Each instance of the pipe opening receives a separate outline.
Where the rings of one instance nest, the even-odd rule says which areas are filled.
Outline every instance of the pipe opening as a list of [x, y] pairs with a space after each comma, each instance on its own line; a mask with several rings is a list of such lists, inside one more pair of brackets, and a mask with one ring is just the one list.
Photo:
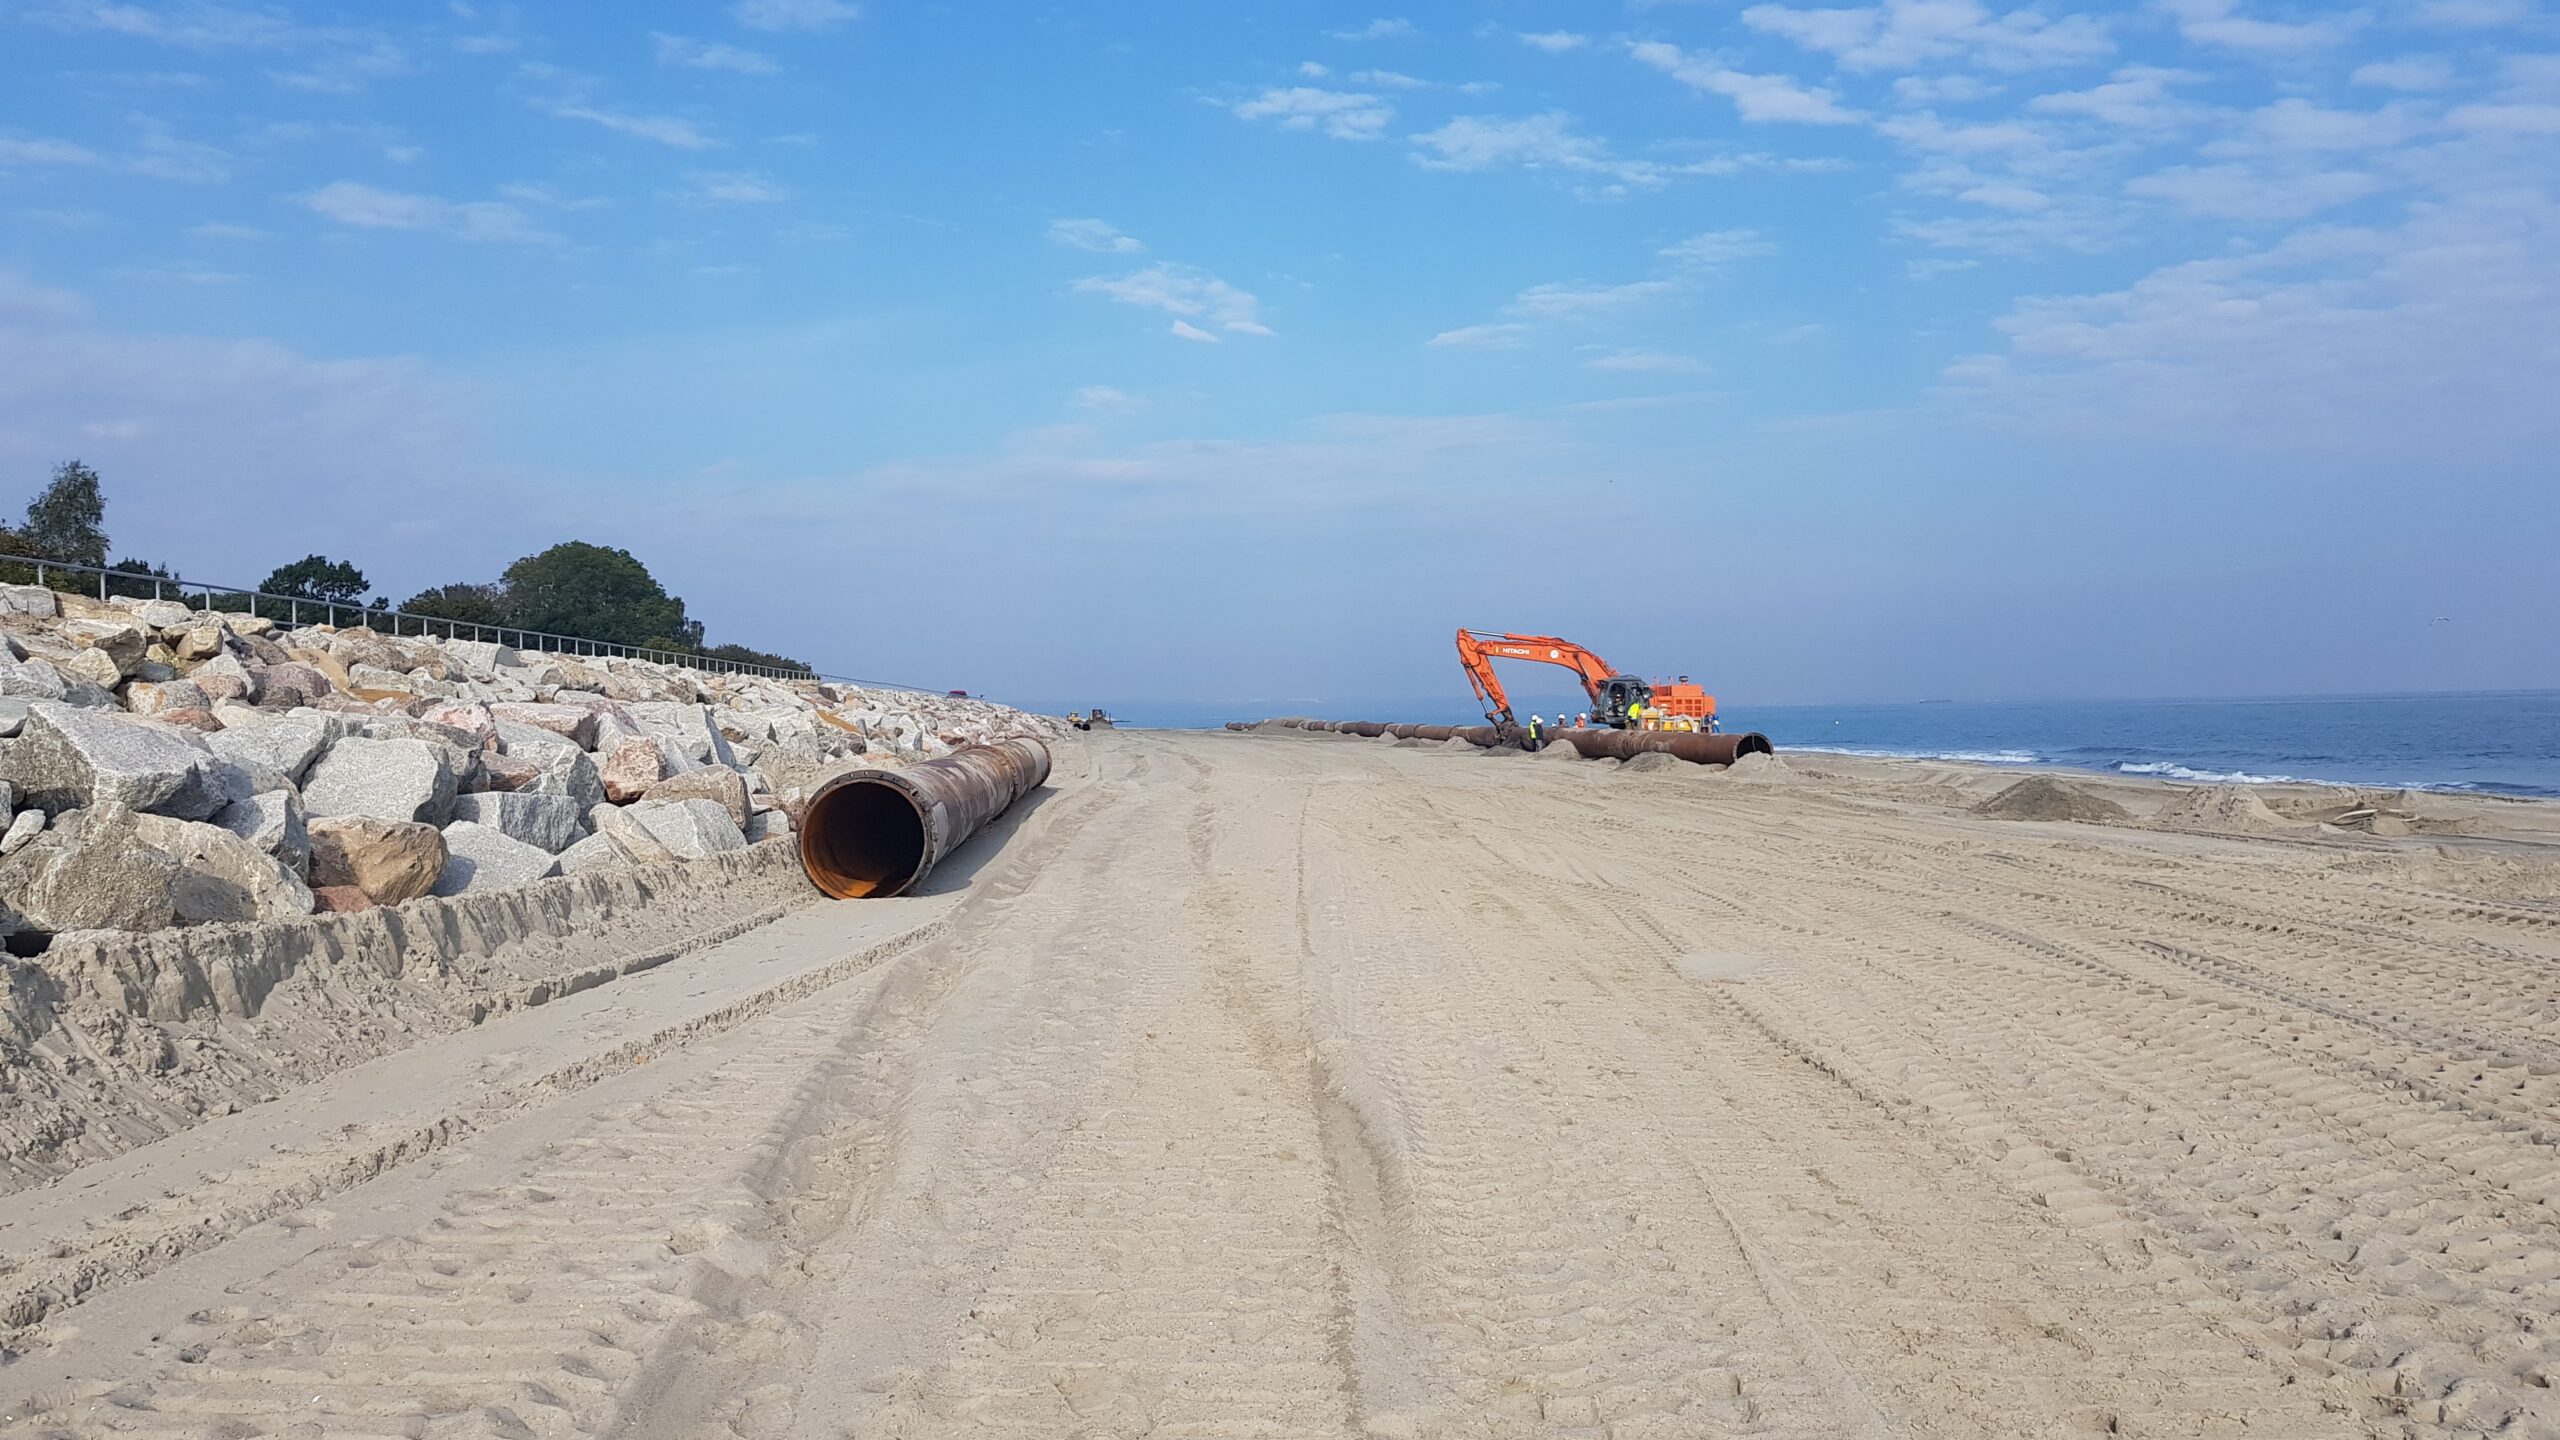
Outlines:
[[805, 870], [822, 891], [838, 899], [899, 895], [918, 878], [926, 860], [927, 840], [923, 816], [915, 801], [895, 785], [857, 779], [831, 786], [812, 801], [805, 815], [799, 844]]

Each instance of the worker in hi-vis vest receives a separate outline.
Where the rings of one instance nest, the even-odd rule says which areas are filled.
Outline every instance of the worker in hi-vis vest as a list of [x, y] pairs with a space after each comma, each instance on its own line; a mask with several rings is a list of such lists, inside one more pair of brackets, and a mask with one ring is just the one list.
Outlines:
[[1629, 728], [1641, 729], [1644, 712], [1643, 702], [1638, 700], [1630, 702], [1627, 708], [1627, 713]]
[[1533, 713], [1529, 726], [1530, 748], [1534, 750], [1540, 745], [1543, 727], [1543, 720], [1541, 715]]

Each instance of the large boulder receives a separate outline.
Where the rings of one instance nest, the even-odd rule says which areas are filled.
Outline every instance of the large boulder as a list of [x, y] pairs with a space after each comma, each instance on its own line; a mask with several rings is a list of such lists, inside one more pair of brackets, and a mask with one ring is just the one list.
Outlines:
[[716, 801], [696, 798], [672, 801], [644, 801], [623, 812], [640, 821], [654, 838], [680, 859], [695, 859], [745, 848], [746, 840], [727, 810]]
[[463, 668], [470, 679], [492, 679], [499, 666], [520, 664], [521, 656], [511, 647], [491, 641], [446, 641], [442, 647], [448, 659]]
[[219, 763], [201, 736], [178, 728], [60, 703], [31, 703], [24, 732], [0, 751], [0, 779], [12, 784], [21, 804], [37, 806], [50, 814], [94, 806], [117, 806], [193, 820], [207, 819], [230, 800], [217, 769]]
[[754, 811], [742, 831], [745, 840], [751, 845], [774, 839], [790, 839], [795, 833], [789, 816], [780, 809]]
[[600, 804], [589, 811], [588, 820], [597, 835], [609, 839], [631, 862], [648, 864], [671, 862], [677, 858], [675, 852], [657, 838], [650, 828], [628, 810], [608, 804]]
[[309, 880], [314, 887], [352, 887], [379, 904], [396, 904], [430, 893], [444, 869], [448, 858], [446, 839], [436, 827], [416, 822], [388, 820], [367, 816], [315, 818], [308, 825], [311, 854]]
[[119, 673], [129, 672], [143, 661], [151, 638], [142, 629], [125, 620], [83, 619], [64, 622], [59, 633], [78, 650], [97, 650], [113, 663]]
[[559, 862], [555, 853], [510, 837], [494, 827], [467, 821], [457, 821], [443, 828], [449, 857], [431, 893], [446, 897], [469, 891], [515, 887], [559, 873]]
[[241, 659], [226, 652], [199, 663], [186, 672], [186, 678], [200, 689], [212, 704], [231, 699], [254, 703], [262, 692], [261, 674], [250, 669]]
[[547, 730], [506, 718], [492, 706], [493, 726], [503, 753], [544, 764], [554, 757], [585, 752], [576, 742]]
[[743, 827], [753, 811], [746, 779], [737, 771], [720, 767], [705, 767], [660, 780], [646, 788], [645, 799], [652, 801], [678, 801], [690, 799], [707, 799], [721, 805], [730, 816], [733, 824]]
[[66, 694], [66, 684], [60, 671], [50, 662], [40, 658], [31, 658], [13, 663], [0, 664], [0, 696], [39, 700], [62, 701]]
[[263, 708], [286, 709], [309, 705], [334, 693], [338, 688], [333, 679], [318, 667], [301, 661], [287, 661], [268, 664], [261, 677], [262, 687], [254, 702]]
[[470, 822], [500, 831], [508, 837], [555, 854], [566, 850], [585, 834], [583, 820], [586, 810], [566, 794], [490, 792], [457, 796], [452, 813], [456, 822]]
[[420, 739], [371, 739], [350, 737], [334, 742], [310, 768], [302, 787], [306, 809], [315, 816], [361, 815], [439, 825], [450, 818], [456, 794], [456, 778], [451, 758], [444, 745]]
[[221, 826], [148, 815], [137, 817], [138, 840], [177, 861], [180, 870], [172, 883], [171, 898], [175, 921], [180, 925], [288, 919], [312, 914], [314, 898], [304, 881], [279, 859]]
[[429, 706], [418, 715], [420, 720], [468, 738], [468, 744], [485, 749], [499, 743], [495, 718], [490, 706], [475, 701], [456, 700]]
[[214, 815], [212, 823], [260, 848], [298, 875], [307, 875], [310, 862], [310, 847], [305, 810], [297, 792], [286, 789], [273, 789], [236, 799]]
[[571, 749], [564, 752], [555, 752], [540, 758], [541, 772], [525, 790], [531, 793], [563, 795], [577, 802], [582, 813], [606, 802], [607, 796], [601, 777], [591, 758], [583, 752]]
[[82, 682], [110, 691], [123, 682], [128, 672], [116, 662], [109, 650], [95, 648], [79, 649], [56, 664], [67, 683]]
[[51, 618], [58, 614], [59, 602], [55, 592], [42, 585], [0, 585], [0, 616], [35, 618]]
[[675, 749], [694, 766], [713, 764], [727, 766], [735, 764], [727, 740], [716, 725], [713, 711], [705, 705], [637, 702], [624, 707], [643, 728], [674, 743]]
[[321, 717], [284, 716], [249, 724], [232, 723], [204, 741], [214, 755], [236, 764], [272, 769], [298, 785], [332, 741], [332, 725]]
[[628, 853], [610, 837], [602, 834], [590, 834], [561, 852], [558, 857], [560, 873], [570, 875], [595, 870], [628, 866], [632, 861]]
[[0, 858], [14, 854], [43, 834], [46, 827], [47, 818], [41, 810], [29, 809], [15, 813], [4, 834], [0, 834]]
[[657, 740], [646, 735], [623, 739], [606, 757], [599, 770], [607, 798], [615, 804], [629, 804], [643, 797], [651, 787], [665, 779], [664, 760]]
[[178, 632], [169, 639], [170, 648], [179, 662], [198, 662], [211, 659], [226, 652], [227, 628], [218, 621], [204, 621]]
[[178, 861], [141, 841], [138, 815], [123, 806], [106, 806], [62, 815], [55, 827], [0, 862], [0, 904], [36, 929], [53, 933], [92, 929], [140, 931], [162, 929], [175, 921], [174, 887], [179, 873]]
[[162, 716], [171, 711], [185, 709], [210, 711], [211, 700], [207, 693], [190, 681], [180, 680], [158, 683], [137, 679], [125, 688], [125, 704], [130, 713], [148, 716]]
[[175, 628], [183, 629], [192, 623], [194, 612], [187, 605], [169, 599], [132, 599], [115, 602], [129, 611], [137, 624], [154, 633]]
[[596, 742], [597, 717], [594, 711], [581, 706], [550, 703], [500, 702], [490, 706], [490, 712], [497, 721], [541, 730], [558, 736], [585, 751], [594, 749]]

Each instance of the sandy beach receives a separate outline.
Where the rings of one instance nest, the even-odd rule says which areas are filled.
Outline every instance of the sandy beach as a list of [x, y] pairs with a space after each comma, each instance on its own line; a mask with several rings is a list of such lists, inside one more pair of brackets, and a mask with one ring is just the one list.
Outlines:
[[[77, 1113], [129, 1140], [20, 1135], [0, 1218], [0, 1436], [2017, 1436], [2560, 1436], [2560, 804], [2307, 786], [2207, 787], [1797, 753], [1726, 769], [1298, 734], [1117, 732], [1059, 742], [1053, 782], [907, 899], [704, 909], [705, 935], [640, 968], [580, 957], [582, 981], [448, 1022], [399, 980], [354, 990], [317, 964], [278, 980], [259, 1014], [159, 1022], [36, 1039]], [[230, 1109], [119, 1105], [118, 1078], [266, 1054], [357, 1010], [373, 1016], [363, 1062], [228, 1073]], [[136, 1064], [149, 1035], [179, 1059]]]

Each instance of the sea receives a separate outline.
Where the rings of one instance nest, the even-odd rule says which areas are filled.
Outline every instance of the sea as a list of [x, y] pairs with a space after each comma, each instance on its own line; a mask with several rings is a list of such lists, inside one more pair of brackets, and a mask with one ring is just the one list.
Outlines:
[[[2268, 783], [2302, 781], [2463, 791], [2530, 797], [2560, 797], [2560, 690], [2291, 698], [2021, 702], [1926, 701], [1870, 704], [1761, 706], [1724, 700], [1724, 729], [1764, 732], [1777, 747], [1881, 757], [1949, 759], [2024, 769], [2062, 769], [2201, 782]], [[1113, 713], [1122, 725], [1196, 729], [1279, 715], [1463, 724], [1483, 723], [1464, 698], [1457, 702], [1285, 700], [1135, 703]], [[1562, 697], [1520, 701], [1518, 714], [1564, 709]]]

